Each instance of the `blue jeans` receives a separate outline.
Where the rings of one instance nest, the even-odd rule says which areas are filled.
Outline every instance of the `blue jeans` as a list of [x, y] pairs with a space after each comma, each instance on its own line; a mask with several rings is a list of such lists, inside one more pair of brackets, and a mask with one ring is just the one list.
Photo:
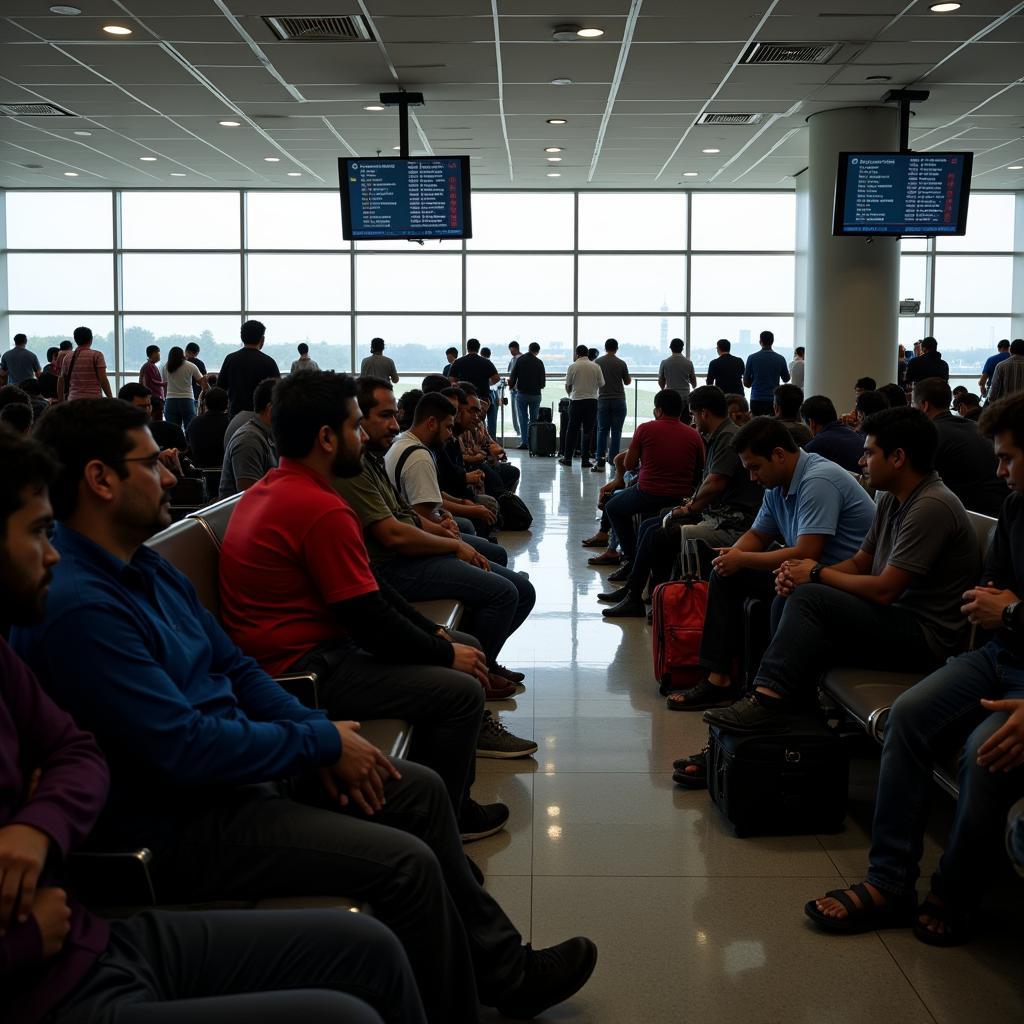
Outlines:
[[626, 560], [632, 561], [636, 555], [637, 539], [637, 532], [633, 516], [640, 515], [644, 520], [656, 515], [661, 509], [676, 506], [683, 497], [648, 494], [641, 490], [639, 486], [632, 486], [616, 492], [609, 500], [605, 510], [612, 528], [618, 540], [621, 552]]
[[498, 394], [496, 390], [491, 389], [489, 395], [490, 405], [487, 414], [487, 426], [488, 432], [492, 437], [496, 437], [498, 414]]
[[487, 572], [451, 555], [395, 559], [374, 565], [379, 575], [395, 588], [405, 599], [412, 602], [445, 598], [460, 600], [465, 606], [460, 628], [476, 637], [480, 643], [490, 665], [494, 665], [505, 641], [525, 620], [537, 601], [533, 585], [522, 575], [494, 562], [489, 563], [491, 571]]
[[541, 395], [524, 394], [515, 392], [515, 401], [518, 411], [518, 417], [521, 440], [522, 445], [528, 445], [529, 439], [529, 427], [537, 419], [541, 402]]
[[906, 895], [913, 891], [918, 877], [929, 798], [933, 790], [932, 772], [935, 759], [966, 745], [959, 772], [959, 795], [951, 835], [931, 887], [942, 898], [963, 906], [973, 901], [993, 871], [994, 860], [1001, 855], [1007, 810], [1024, 791], [1024, 769], [993, 773], [976, 763], [978, 749], [1007, 719], [1006, 713], [985, 711], [979, 699], [1024, 699], [1024, 665], [1014, 662], [995, 642], [978, 649], [948, 662], [896, 699], [887, 721], [872, 833], [868, 881], [889, 894]]
[[183, 431], [186, 431], [189, 425], [196, 415], [196, 404], [194, 399], [188, 398], [168, 398], [165, 403], [164, 416], [167, 422], [179, 425]]
[[627, 412], [627, 403], [625, 398], [599, 398], [597, 416], [597, 436], [596, 455], [598, 460], [605, 460], [612, 461], [620, 451], [622, 429]]

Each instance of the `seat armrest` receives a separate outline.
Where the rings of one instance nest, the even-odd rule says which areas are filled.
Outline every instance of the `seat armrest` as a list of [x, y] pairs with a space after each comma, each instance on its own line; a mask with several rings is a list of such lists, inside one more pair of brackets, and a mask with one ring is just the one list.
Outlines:
[[275, 681], [289, 693], [306, 706], [316, 709], [320, 708], [318, 685], [318, 678], [316, 672], [304, 672], [302, 673], [290, 673], [274, 677]]
[[131, 906], [148, 907], [156, 905], [157, 899], [151, 872], [152, 853], [148, 848], [143, 847], [134, 850], [77, 852], [69, 856], [67, 864], [69, 881], [74, 892], [84, 903], [94, 906], [121, 907]]

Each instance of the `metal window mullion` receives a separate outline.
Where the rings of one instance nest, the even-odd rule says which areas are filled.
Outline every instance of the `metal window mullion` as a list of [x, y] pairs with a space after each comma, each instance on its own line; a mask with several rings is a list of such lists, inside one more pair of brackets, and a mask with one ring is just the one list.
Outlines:
[[579, 244], [579, 191], [575, 190], [573, 194], [573, 205], [574, 209], [573, 228], [573, 334], [572, 349], [570, 355], [574, 357], [579, 341], [579, 261], [580, 257]]
[[240, 261], [240, 328], [248, 312], [248, 285], [247, 262], [247, 223], [246, 194], [244, 190], [239, 190], [239, 247], [238, 254]]
[[686, 197], [686, 293], [684, 308], [685, 351], [689, 359], [691, 356], [691, 332], [690, 328], [692, 271], [692, 192], [687, 191]]
[[122, 266], [121, 259], [122, 223], [121, 194], [119, 190], [112, 190], [111, 195], [112, 230], [113, 232], [112, 271], [114, 342], [114, 366], [115, 380], [120, 379], [124, 342], [124, 327], [122, 314], [123, 300]]
[[350, 264], [350, 344], [350, 371], [355, 374], [357, 351], [357, 336], [356, 325], [357, 315], [356, 292], [356, 259], [357, 251], [354, 242], [351, 247]]
[[463, 238], [461, 250], [461, 326], [460, 355], [466, 354], [465, 344], [468, 332], [468, 316], [467, 312], [468, 298], [468, 252], [467, 239]]
[[934, 237], [928, 240], [926, 251], [926, 258], [928, 262], [926, 323], [927, 336], [934, 336], [935, 296], [936, 268], [936, 241]]

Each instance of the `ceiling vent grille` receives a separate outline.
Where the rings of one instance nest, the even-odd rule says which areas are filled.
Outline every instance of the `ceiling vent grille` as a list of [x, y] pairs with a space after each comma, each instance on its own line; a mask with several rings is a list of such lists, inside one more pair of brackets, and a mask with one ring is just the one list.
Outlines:
[[696, 123], [703, 125], [731, 125], [740, 126], [757, 124], [763, 119], [763, 113], [714, 113], [708, 112], [701, 115]]
[[781, 65], [808, 64], [825, 64], [838, 52], [841, 44], [833, 42], [813, 43], [797, 43], [777, 42], [761, 43], [755, 42], [747, 49], [741, 60], [741, 64], [768, 64]]
[[352, 16], [267, 16], [263, 19], [279, 39], [289, 41], [322, 41], [357, 42], [375, 41], [362, 16]]
[[52, 104], [46, 103], [0, 103], [0, 116], [8, 116], [12, 117], [31, 116], [59, 117], [74, 116], [67, 111]]

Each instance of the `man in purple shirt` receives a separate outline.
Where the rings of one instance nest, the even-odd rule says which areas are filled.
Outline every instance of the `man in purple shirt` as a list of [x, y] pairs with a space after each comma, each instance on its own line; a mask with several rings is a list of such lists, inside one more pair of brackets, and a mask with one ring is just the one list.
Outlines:
[[[0, 1000], [6, 1022], [26, 1024], [44, 1019], [62, 1023], [118, 1020], [122, 1024], [138, 1024], [155, 1019], [166, 1022], [303, 1020], [372, 1024], [425, 1021], [411, 969], [396, 938], [375, 919], [332, 910], [147, 913], [110, 923], [90, 913], [63, 888], [56, 868], [87, 836], [103, 806], [108, 784], [108, 770], [95, 741], [45, 695], [29, 668], [0, 639]], [[50, 455], [37, 444], [0, 429], [0, 461], [6, 468], [0, 483], [0, 621], [30, 623], [41, 618], [54, 565], [60, 560], [47, 535], [52, 518], [47, 486], [56, 470]]]

